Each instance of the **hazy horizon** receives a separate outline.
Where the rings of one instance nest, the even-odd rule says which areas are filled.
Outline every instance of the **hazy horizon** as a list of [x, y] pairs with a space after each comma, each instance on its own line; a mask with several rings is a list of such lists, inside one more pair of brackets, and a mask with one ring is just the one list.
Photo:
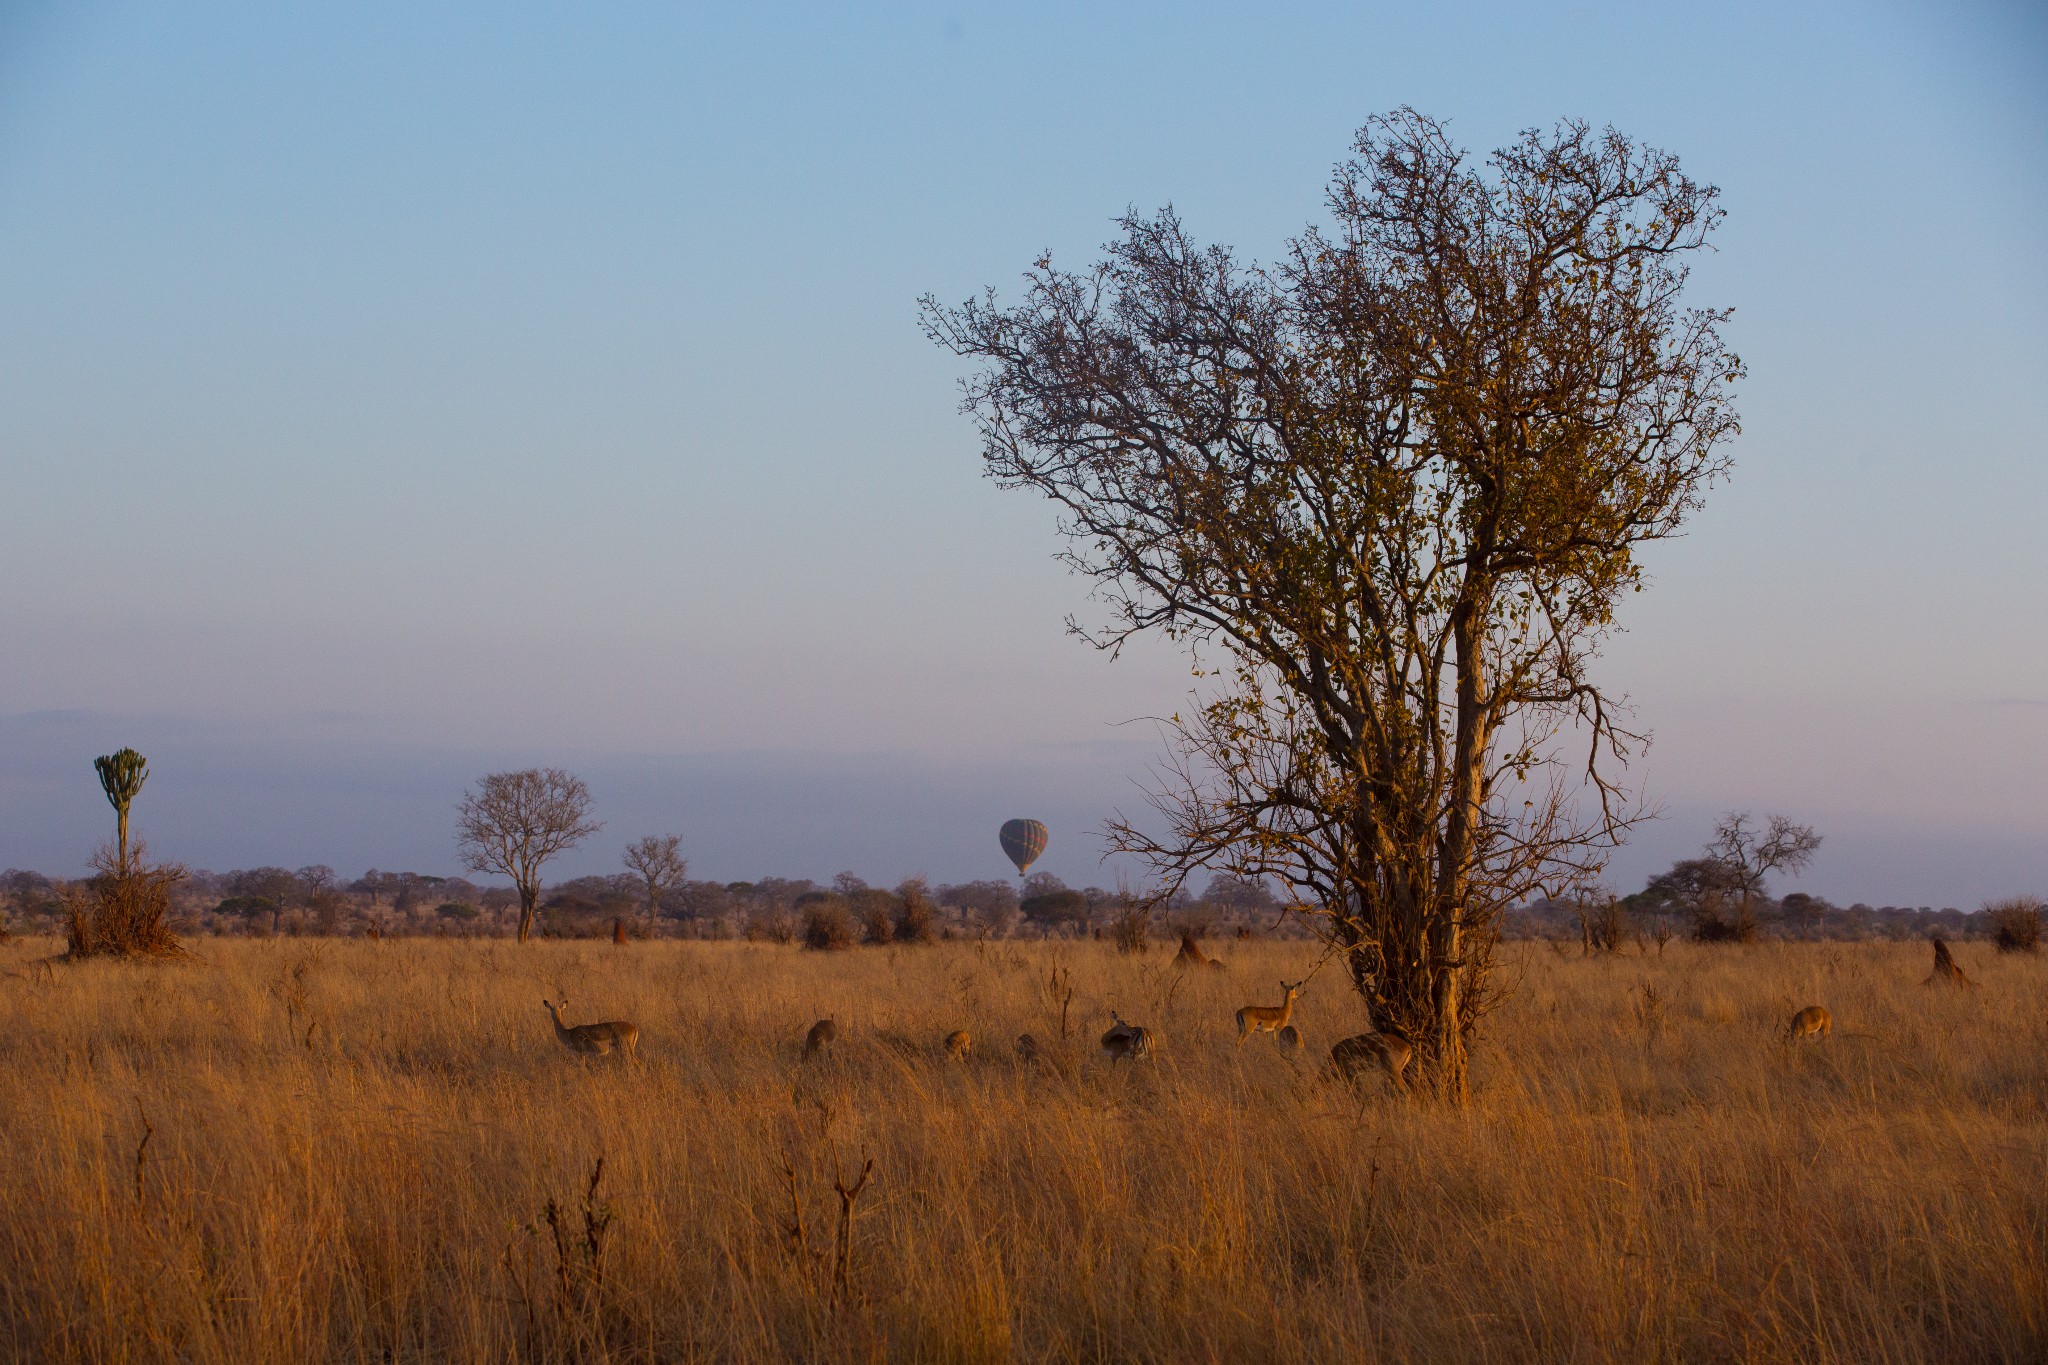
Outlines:
[[131, 744], [153, 762], [135, 824], [161, 855], [217, 869], [275, 863], [454, 871], [453, 806], [483, 771], [554, 763], [589, 779], [605, 831], [550, 874], [612, 871], [628, 839], [677, 831], [697, 876], [1005, 876], [995, 825], [1028, 814], [1054, 827], [1044, 867], [1077, 884], [1109, 878], [1093, 835], [1159, 753], [1144, 717], [1173, 711], [1191, 685], [1180, 654], [1149, 644], [1112, 663], [1062, 633], [1088, 586], [1060, 569], [1049, 510], [986, 483], [954, 386], [961, 369], [918, 335], [914, 299], [1004, 292], [1039, 253], [1086, 265], [1122, 210], [1174, 204], [1196, 236], [1263, 260], [1320, 214], [1327, 174], [1367, 115], [1412, 103], [1480, 155], [1524, 127], [1580, 115], [1668, 149], [1723, 192], [1728, 218], [1690, 300], [1738, 309], [1727, 335], [1748, 363], [1735, 472], [1678, 541], [1658, 546], [1602, 667], [1657, 742], [1635, 774], [1666, 813], [1615, 859], [1617, 890], [1696, 850], [1722, 810], [1786, 813], [1828, 840], [1796, 887], [1845, 903], [1956, 905], [2048, 889], [2048, 637], [2038, 521], [2048, 501], [2048, 270], [2039, 251], [2048, 164], [2048, 18], [2020, 4], [1746, 4], [1709, 12], [1303, 7], [1253, 21], [1225, 7], [677, 11], [655, 6], [509, 14], [497, 7], [23, 6], [0, 18], [0, 446], [14, 513], [0, 558], [0, 865], [75, 872], [111, 826], [90, 759]]

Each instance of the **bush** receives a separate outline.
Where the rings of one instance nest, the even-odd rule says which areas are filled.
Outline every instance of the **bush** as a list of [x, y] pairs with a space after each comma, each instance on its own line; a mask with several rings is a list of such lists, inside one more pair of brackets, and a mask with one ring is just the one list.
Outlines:
[[1714, 897], [1696, 907], [1692, 937], [1699, 943], [1754, 943], [1759, 935], [1758, 923], [1752, 910], [1745, 905], [1728, 907]]
[[1575, 908], [1580, 922], [1584, 952], [1589, 955], [1596, 952], [1617, 953], [1621, 951], [1629, 935], [1628, 909], [1616, 898], [1609, 896], [1603, 901], [1581, 900]]
[[1087, 917], [1089, 906], [1082, 892], [1063, 888], [1029, 896], [1020, 903], [1023, 916], [1034, 922], [1044, 924], [1070, 923], [1082, 921]]
[[921, 880], [905, 882], [899, 889], [901, 908], [898, 914], [894, 936], [896, 940], [909, 943], [928, 944], [936, 939], [936, 908]]
[[172, 889], [187, 873], [176, 865], [149, 866], [139, 840], [124, 864], [111, 847], [103, 847], [93, 858], [96, 874], [64, 888], [69, 958], [80, 959], [98, 956], [176, 956], [184, 952], [169, 924]]
[[1126, 954], [1146, 952], [1149, 947], [1149, 928], [1150, 912], [1142, 906], [1126, 906], [1112, 921], [1111, 930], [1118, 952]]
[[238, 895], [223, 899], [214, 907], [214, 914], [251, 920], [275, 918], [281, 908], [277, 902], [268, 897], [253, 895]]
[[862, 928], [864, 940], [871, 945], [885, 945], [892, 941], [894, 934], [894, 918], [897, 907], [896, 899], [885, 891], [871, 888], [858, 892], [852, 899], [854, 913]]
[[856, 923], [844, 899], [836, 894], [809, 899], [803, 910], [803, 939], [805, 948], [823, 951], [851, 949], [859, 939]]
[[746, 920], [745, 937], [751, 941], [767, 941], [786, 946], [795, 942], [798, 934], [798, 922], [791, 911], [778, 905], [774, 905], [751, 912]]
[[2043, 901], [2034, 897], [2017, 897], [1987, 904], [1984, 908], [1995, 945], [2000, 952], [2035, 954], [2039, 952], [2044, 908]]

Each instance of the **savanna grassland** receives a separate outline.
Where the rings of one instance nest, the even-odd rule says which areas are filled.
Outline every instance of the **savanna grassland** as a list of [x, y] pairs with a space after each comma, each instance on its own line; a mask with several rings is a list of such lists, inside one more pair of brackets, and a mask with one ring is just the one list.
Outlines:
[[[198, 941], [182, 962], [52, 964], [53, 942], [13, 941], [0, 957], [0, 1356], [37, 1361], [981, 1360], [2042, 1361], [2048, 1350], [2048, 961], [1958, 949], [1979, 990], [1925, 987], [1926, 945], [1687, 946], [1602, 959], [1513, 945], [1506, 1002], [1487, 1019], [1467, 1109], [1317, 1083], [1316, 1060], [1363, 1021], [1339, 971], [1322, 971], [1296, 1008], [1309, 1056], [1292, 1062], [1268, 1036], [1237, 1046], [1231, 1015], [1313, 964], [1311, 946], [1267, 941], [1223, 945], [1228, 970], [1178, 977], [1165, 951], [1122, 957], [1100, 944], [961, 944], [819, 953], [756, 944]], [[572, 1020], [631, 1019], [641, 1028], [637, 1064], [576, 1056], [558, 1044], [540, 999], [561, 993]], [[1154, 1061], [1112, 1066], [1094, 1048], [1112, 1005], [1161, 1037]], [[1793, 1009], [1813, 1002], [1834, 1012], [1833, 1038], [1788, 1047], [1778, 1037]], [[822, 1061], [800, 1060], [805, 1028], [830, 1014], [842, 1036]], [[872, 1157], [840, 1269], [840, 1196]], [[1045, 989], [1054, 966], [1072, 973], [1071, 1037]], [[964, 1026], [977, 1050], [965, 1065], [943, 1060], [940, 1038]], [[1027, 1029], [1049, 1048], [1046, 1064], [1019, 1063], [1010, 1042]]]

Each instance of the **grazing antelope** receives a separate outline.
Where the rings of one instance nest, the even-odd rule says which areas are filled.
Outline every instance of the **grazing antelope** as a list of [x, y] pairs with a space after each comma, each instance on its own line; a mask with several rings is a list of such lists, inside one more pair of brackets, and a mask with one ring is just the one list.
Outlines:
[[1826, 1008], [1815, 1005], [1803, 1008], [1793, 1015], [1785, 1033], [1785, 1041], [1808, 1037], [1827, 1038], [1831, 1033], [1831, 1014]]
[[1152, 1031], [1146, 1027], [1125, 1023], [1116, 1012], [1112, 1011], [1113, 1026], [1102, 1035], [1100, 1042], [1101, 1049], [1111, 1061], [1124, 1060], [1145, 1060], [1151, 1057], [1155, 1040]]
[[972, 1046], [971, 1034], [965, 1029], [949, 1033], [944, 1041], [944, 1047], [947, 1058], [951, 1060], [966, 1061], [970, 1057]]
[[802, 1055], [807, 1059], [814, 1057], [836, 1041], [837, 1033], [835, 1022], [830, 1017], [816, 1022], [807, 1033]]
[[610, 1055], [617, 1051], [630, 1059], [636, 1057], [638, 1030], [631, 1022], [611, 1021], [567, 1027], [562, 1021], [561, 1012], [570, 1002], [565, 998], [559, 1002], [551, 1002], [543, 998], [543, 1004], [551, 1014], [558, 1040], [573, 1051], [594, 1055]]
[[1287, 1050], [1298, 1053], [1305, 1047], [1304, 1040], [1298, 1028], [1290, 1023], [1278, 1029], [1276, 1036], [1278, 1043]]
[[1034, 1063], [1042, 1059], [1042, 1049], [1033, 1035], [1025, 1033], [1019, 1035], [1015, 1043], [1015, 1052], [1019, 1060], [1026, 1063]]
[[1278, 1032], [1289, 1025], [1293, 1003], [1306, 982], [1291, 984], [1280, 981], [1285, 993], [1284, 1002], [1278, 1007], [1245, 1006], [1236, 1012], [1240, 1045], [1252, 1032], [1261, 1031]]
[[1363, 1072], [1374, 1066], [1383, 1068], [1393, 1083], [1405, 1089], [1404, 1073], [1413, 1053], [1412, 1045], [1398, 1033], [1372, 1032], [1349, 1037], [1334, 1044], [1324, 1074], [1326, 1078], [1338, 1076], [1355, 1084]]

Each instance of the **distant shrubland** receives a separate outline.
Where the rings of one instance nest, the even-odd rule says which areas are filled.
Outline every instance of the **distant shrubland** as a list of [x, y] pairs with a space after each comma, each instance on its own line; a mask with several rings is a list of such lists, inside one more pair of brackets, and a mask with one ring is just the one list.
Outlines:
[[[916, 878], [882, 888], [846, 872], [827, 882], [767, 876], [749, 882], [684, 881], [663, 893], [653, 937], [803, 943], [809, 921], [824, 916], [833, 926], [818, 933], [835, 946], [858, 947], [911, 939], [1107, 938], [1123, 911], [1118, 892], [1094, 886], [1072, 888], [1052, 874], [1036, 873], [1022, 883], [995, 879], [932, 885]], [[373, 870], [350, 881], [321, 864], [293, 870], [276, 867], [192, 872], [173, 891], [173, 921], [179, 933], [230, 936], [405, 936], [498, 937], [514, 932], [518, 899], [508, 887], [483, 887], [461, 877]], [[2006, 901], [1984, 909], [1856, 903], [1842, 906], [1813, 893], [1753, 899], [1754, 937], [1782, 941], [1904, 941], [1936, 936], [1959, 941], [2014, 939], [2018, 917]], [[1501, 929], [1510, 940], [1544, 939], [1618, 948], [1676, 938], [1713, 939], [1700, 905], [1656, 889], [1621, 897], [1541, 899], [1507, 910]], [[1309, 931], [1265, 888], [1220, 875], [1198, 891], [1169, 896], [1149, 913], [1150, 936], [1171, 942], [1185, 929], [1199, 936], [1305, 936]], [[648, 937], [644, 883], [632, 874], [582, 876], [549, 885], [542, 896], [537, 931], [546, 938], [608, 938], [619, 921], [633, 937]], [[58, 932], [64, 920], [63, 878], [10, 868], [0, 874], [0, 922], [21, 933]]]

